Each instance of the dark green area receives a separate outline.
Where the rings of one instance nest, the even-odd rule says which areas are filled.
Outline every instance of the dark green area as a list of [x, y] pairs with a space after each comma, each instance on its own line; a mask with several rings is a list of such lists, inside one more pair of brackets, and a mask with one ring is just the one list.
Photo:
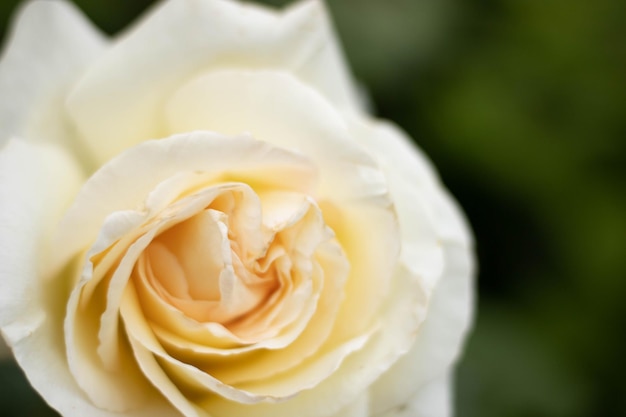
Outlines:
[[[434, 161], [443, 179], [464, 208], [475, 231], [480, 265], [478, 317], [457, 377], [457, 416], [462, 417], [569, 417], [626, 415], [625, 361], [626, 343], [626, 28], [626, 1], [610, 0], [331, 0], [329, 6], [356, 77], [368, 88], [377, 113], [402, 125]], [[0, 415], [52, 416], [13, 364], [0, 367]], [[104, 30], [113, 34], [134, 19], [151, 1], [82, 1], [75, 1]], [[6, 20], [17, 1], [0, 2], [0, 29], [4, 34]]]

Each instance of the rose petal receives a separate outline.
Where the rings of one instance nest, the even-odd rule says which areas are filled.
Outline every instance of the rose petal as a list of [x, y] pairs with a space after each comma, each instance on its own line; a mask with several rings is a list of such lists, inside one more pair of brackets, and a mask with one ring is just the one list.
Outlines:
[[307, 326], [295, 340], [291, 340], [279, 350], [263, 350], [250, 357], [240, 357], [214, 364], [212, 368], [212, 373], [222, 379], [235, 383], [257, 381], [270, 378], [296, 366], [316, 353], [326, 340], [333, 327], [339, 305], [344, 296], [343, 287], [348, 270], [348, 266], [342, 253], [333, 245], [325, 245], [317, 256], [324, 272], [324, 287], [315, 312]]
[[369, 408], [369, 398], [366, 390], [351, 404], [346, 407], [339, 412], [332, 416], [334, 417], [370, 417]]
[[[137, 260], [158, 234], [169, 228], [186, 220], [200, 211], [219, 195], [221, 189], [242, 188], [242, 185], [222, 184], [181, 200], [176, 204], [181, 207], [176, 210], [176, 205], [170, 207], [171, 213], [163, 214], [154, 221], [130, 233], [107, 250], [92, 272], [89, 267], [85, 268], [81, 280], [74, 289], [68, 303], [65, 325], [66, 344], [70, 369], [83, 389], [96, 404], [103, 408], [123, 411], [138, 407], [149, 393], [144, 380], [133, 362], [129, 349], [118, 336], [119, 310], [122, 296]], [[115, 236], [108, 229], [120, 229], [116, 216], [109, 216], [102, 228], [101, 236]], [[87, 260], [97, 255], [91, 250], [87, 253]], [[110, 263], [109, 258], [120, 259]], [[99, 287], [101, 280], [104, 286]], [[106, 304], [102, 312], [102, 304]]]
[[154, 354], [140, 344], [133, 336], [130, 340], [132, 346], [137, 360], [144, 374], [160, 391], [162, 395], [161, 400], [164, 398], [169, 402], [169, 409], [176, 408], [169, 413], [179, 411], [184, 417], [207, 417], [207, 413], [191, 402], [180, 392], [175, 384], [162, 368]]
[[[410, 347], [415, 329], [424, 315], [425, 295], [420, 292], [419, 282], [407, 270], [399, 270], [389, 300], [380, 316], [385, 324], [369, 337], [366, 344], [346, 358], [337, 369], [313, 389], [303, 391], [297, 396], [287, 401], [276, 404], [257, 404], [254, 409], [255, 417], [290, 417], [296, 415], [300, 417], [312, 417], [331, 416], [355, 401], [373, 382], [395, 362], [398, 357]], [[205, 400], [204, 405], [208, 411], [217, 415], [227, 415], [231, 417], [245, 417], [249, 410], [236, 404], [215, 398]], [[308, 378], [311, 371], [325, 373], [327, 369], [319, 368], [313, 360], [306, 364], [294, 369], [280, 379], [274, 378], [270, 383], [288, 385], [290, 381], [299, 385], [300, 380]], [[320, 409], [320, 404], [324, 404], [324, 410]]]
[[426, 320], [420, 329], [416, 343], [412, 350], [372, 387], [372, 407], [375, 413], [381, 412], [404, 402], [425, 383], [451, 366], [458, 355], [472, 316], [472, 280], [474, 273], [473, 259], [471, 253], [472, 240], [465, 219], [453, 200], [442, 187], [431, 165], [400, 129], [388, 123], [372, 122], [349, 115], [348, 119], [355, 138], [367, 147], [377, 158], [389, 181], [390, 192], [396, 204], [403, 242], [402, 257], [405, 265], [420, 277], [427, 292], [432, 294]]
[[[120, 412], [138, 408], [144, 405], [154, 392], [140, 371], [127, 344], [118, 337], [119, 304], [135, 261], [157, 232], [156, 227], [131, 245], [125, 252], [117, 268], [105, 276], [93, 277], [89, 267], [85, 268], [80, 282], [74, 288], [68, 302], [64, 330], [68, 361], [71, 372], [82, 389], [97, 406], [101, 408]], [[105, 231], [112, 223], [110, 217], [103, 227]], [[97, 288], [98, 283], [106, 278], [105, 287]], [[95, 288], [88, 292], [83, 290], [90, 287]], [[104, 304], [104, 311], [100, 310]]]
[[209, 132], [192, 132], [157, 141], [145, 142], [125, 152], [103, 167], [90, 178], [82, 188], [73, 205], [68, 211], [55, 238], [57, 251], [54, 257], [56, 270], [65, 265], [74, 254], [93, 243], [100, 227], [107, 215], [117, 211], [141, 209], [149, 195], [162, 181], [181, 173], [202, 172], [210, 178], [223, 181], [235, 180], [260, 186], [270, 184], [278, 188], [296, 190], [310, 194], [316, 181], [316, 170], [306, 158], [250, 138], [240, 137], [227, 137]]
[[161, 105], [176, 87], [199, 71], [206, 71], [228, 67], [249, 68], [283, 68], [296, 74], [305, 82], [310, 82], [340, 106], [354, 107], [357, 101], [322, 3], [315, 1], [306, 1], [289, 8], [281, 14], [262, 7], [215, 0], [166, 1], [131, 31], [127, 32], [111, 50], [90, 69], [73, 92], [68, 101], [70, 112], [80, 131], [100, 162], [104, 162], [130, 145], [149, 139], [166, 136], [163, 126], [156, 122], [161, 119]]
[[458, 356], [472, 319], [473, 302], [472, 295], [472, 281], [468, 278], [473, 275], [473, 261], [468, 248], [457, 243], [444, 243], [445, 253], [445, 270], [432, 295], [426, 319], [419, 330], [415, 344], [409, 353], [402, 358], [371, 387], [372, 409], [376, 412], [381, 412], [404, 403], [412, 396], [420, 391], [425, 384], [450, 368]]
[[104, 50], [105, 42], [102, 36], [82, 15], [72, 3], [64, 1], [32, 1], [25, 4], [20, 10], [13, 24], [9, 39], [0, 64], [0, 146], [13, 135], [36, 141], [56, 142], [74, 150], [76, 144], [64, 113], [64, 104], [65, 94], [88, 64]]
[[466, 246], [471, 245], [471, 236], [466, 222], [455, 202], [442, 187], [436, 173], [427, 159], [403, 132], [392, 124], [384, 122], [374, 122], [349, 114], [347, 118], [355, 140], [364, 145], [376, 158], [387, 178], [392, 199], [396, 207], [402, 236], [402, 259], [409, 269], [420, 276], [429, 291], [433, 289], [442, 273], [444, 262], [441, 241], [457, 242]]
[[[61, 323], [63, 319], [64, 305], [57, 305], [54, 312], [49, 311], [46, 319], [40, 322], [36, 329], [31, 329], [28, 337], [22, 338], [13, 335], [14, 329], [10, 326], [3, 329], [5, 335], [8, 339], [20, 339], [12, 345], [15, 358], [28, 377], [30, 383], [50, 405], [62, 415], [75, 415], [101, 417], [119, 417], [119, 413], [111, 412], [95, 406], [84, 394], [69, 371], [63, 346]], [[154, 395], [144, 405], [143, 409], [133, 410], [133, 417], [171, 417], [175, 411], [160, 395]], [[55, 291], [55, 286], [45, 286], [44, 290]], [[20, 335], [23, 331], [20, 327], [14, 330]]]
[[424, 384], [409, 401], [393, 409], [381, 414], [375, 414], [374, 417], [450, 417], [452, 414], [452, 401], [451, 397], [452, 385], [451, 378], [446, 374]]
[[[395, 219], [387, 195], [387, 184], [378, 167], [350, 137], [340, 114], [318, 93], [288, 74], [274, 71], [226, 71], [201, 75], [179, 89], [168, 103], [170, 130], [208, 129], [233, 134], [245, 129], [261, 139], [286, 148], [294, 149], [307, 155], [320, 167], [320, 189], [318, 193], [327, 222], [336, 232], [352, 263], [354, 279], [349, 280], [346, 299], [342, 308], [340, 326], [335, 333], [346, 340], [368, 327], [370, 318], [376, 315], [378, 303], [384, 298], [398, 248]], [[369, 229], [369, 233], [378, 239], [360, 239], [364, 225]], [[335, 220], [325, 214], [334, 211], [339, 216]], [[330, 208], [334, 201], [336, 210]], [[353, 317], [360, 317], [356, 323]]]
[[318, 92], [288, 73], [264, 70], [252, 71], [232, 70], [206, 73], [192, 79], [177, 90], [168, 102], [167, 113], [169, 132], [191, 131], [200, 129], [215, 131], [230, 135], [249, 133], [256, 138], [282, 148], [298, 151], [310, 158], [319, 167], [320, 177], [319, 195], [339, 200], [346, 200], [379, 197], [386, 198], [387, 184], [378, 167], [370, 156], [350, 138], [347, 127], [338, 111]]
[[53, 229], [83, 180], [82, 175], [72, 157], [62, 150], [54, 146], [30, 144], [20, 140], [11, 140], [0, 152], [0, 225], [2, 232], [0, 236], [0, 301], [2, 308], [0, 312], [0, 327], [12, 322], [18, 321], [30, 311], [42, 309], [38, 302], [41, 295], [40, 277], [46, 266], [51, 235]]
[[[76, 414], [100, 417], [113, 417], [113, 414], [95, 407], [84, 395], [69, 372], [63, 342], [62, 324], [68, 283], [63, 281], [64, 276], [56, 280], [45, 280], [41, 278], [41, 271], [45, 266], [46, 251], [52, 229], [83, 180], [73, 159], [63, 151], [51, 146], [36, 145], [14, 140], [7, 144], [0, 154], [0, 222], [3, 232], [0, 236], [0, 289], [2, 309], [0, 320], [3, 335], [12, 348], [14, 356], [26, 374], [30, 382], [53, 407], [63, 414]], [[167, 416], [171, 414], [171, 408], [156, 396], [144, 412], [138, 412], [136, 416]], [[32, 259], [42, 259], [37, 264]]]
[[[193, 408], [193, 402], [182, 393], [181, 388], [184, 387], [186, 392], [195, 392], [205, 395], [211, 391], [231, 400], [246, 404], [250, 404], [273, 399], [265, 395], [258, 395], [231, 387], [193, 366], [184, 363], [170, 356], [159, 343], [142, 313], [134, 286], [131, 282], [126, 288], [121, 308], [121, 316], [124, 321], [135, 356], [146, 376], [181, 412], [188, 413], [188, 409]], [[170, 377], [165, 380], [162, 376], [164, 372]]]

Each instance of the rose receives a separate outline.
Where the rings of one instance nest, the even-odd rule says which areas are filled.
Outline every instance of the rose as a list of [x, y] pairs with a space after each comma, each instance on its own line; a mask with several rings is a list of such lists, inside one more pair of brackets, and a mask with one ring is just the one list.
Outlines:
[[397, 127], [370, 118], [361, 108], [320, 2], [303, 2], [279, 13], [259, 7], [214, 0], [178, 0], [162, 4], [134, 28], [111, 42], [104, 40], [67, 2], [32, 2], [21, 11], [0, 66], [0, 137], [5, 142], [0, 153], [0, 287], [0, 328], [21, 368], [46, 401], [64, 415], [124, 415], [301, 416], [448, 416], [451, 369], [471, 317], [471, 241], [462, 217], [427, 161]]
[[0, 154], [2, 241], [2, 332], [33, 385], [54, 408], [67, 415], [109, 415], [108, 410], [135, 415], [235, 415], [338, 416], [447, 414], [450, 371], [469, 318], [469, 237], [457, 211], [437, 181], [429, 165], [395, 127], [368, 119], [359, 108], [319, 3], [304, 3], [279, 16], [261, 9], [208, 0], [169, 2], [110, 47], [66, 3], [32, 3], [22, 14], [0, 68], [3, 138], [11, 138]]

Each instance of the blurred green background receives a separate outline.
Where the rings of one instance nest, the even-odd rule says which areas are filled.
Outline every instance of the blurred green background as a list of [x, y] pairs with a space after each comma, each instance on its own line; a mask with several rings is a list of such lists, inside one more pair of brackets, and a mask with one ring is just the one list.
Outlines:
[[[376, 114], [402, 125], [436, 164], [443, 180], [463, 206], [475, 231], [480, 266], [478, 311], [475, 327], [458, 371], [456, 403], [458, 417], [539, 417], [626, 416], [626, 182], [626, 1], [615, 0], [332, 0], [328, 3], [354, 73], [370, 93]], [[16, 366], [4, 363], [0, 368], [0, 416], [54, 416], [31, 390]], [[117, 33], [153, 2], [148, 0], [75, 1], [106, 33]], [[18, 0], [3, 0], [0, 4], [0, 33], [5, 34], [8, 19]], [[266, 2], [284, 6], [286, 0]]]

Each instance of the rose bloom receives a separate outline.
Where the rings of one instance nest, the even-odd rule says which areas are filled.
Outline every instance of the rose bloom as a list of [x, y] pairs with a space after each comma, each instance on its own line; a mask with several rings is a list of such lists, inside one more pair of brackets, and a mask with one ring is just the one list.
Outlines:
[[451, 374], [472, 316], [472, 241], [462, 215], [440, 183], [429, 162], [399, 128], [368, 116], [347, 70], [323, 4], [308, 0], [279, 11], [222, 0], [172, 0], [158, 5], [133, 26], [114, 39], [105, 39], [68, 1], [35, 1], [20, 8], [0, 63], [0, 325], [4, 339], [32, 385], [51, 406], [66, 416], [362, 417], [451, 416]]

